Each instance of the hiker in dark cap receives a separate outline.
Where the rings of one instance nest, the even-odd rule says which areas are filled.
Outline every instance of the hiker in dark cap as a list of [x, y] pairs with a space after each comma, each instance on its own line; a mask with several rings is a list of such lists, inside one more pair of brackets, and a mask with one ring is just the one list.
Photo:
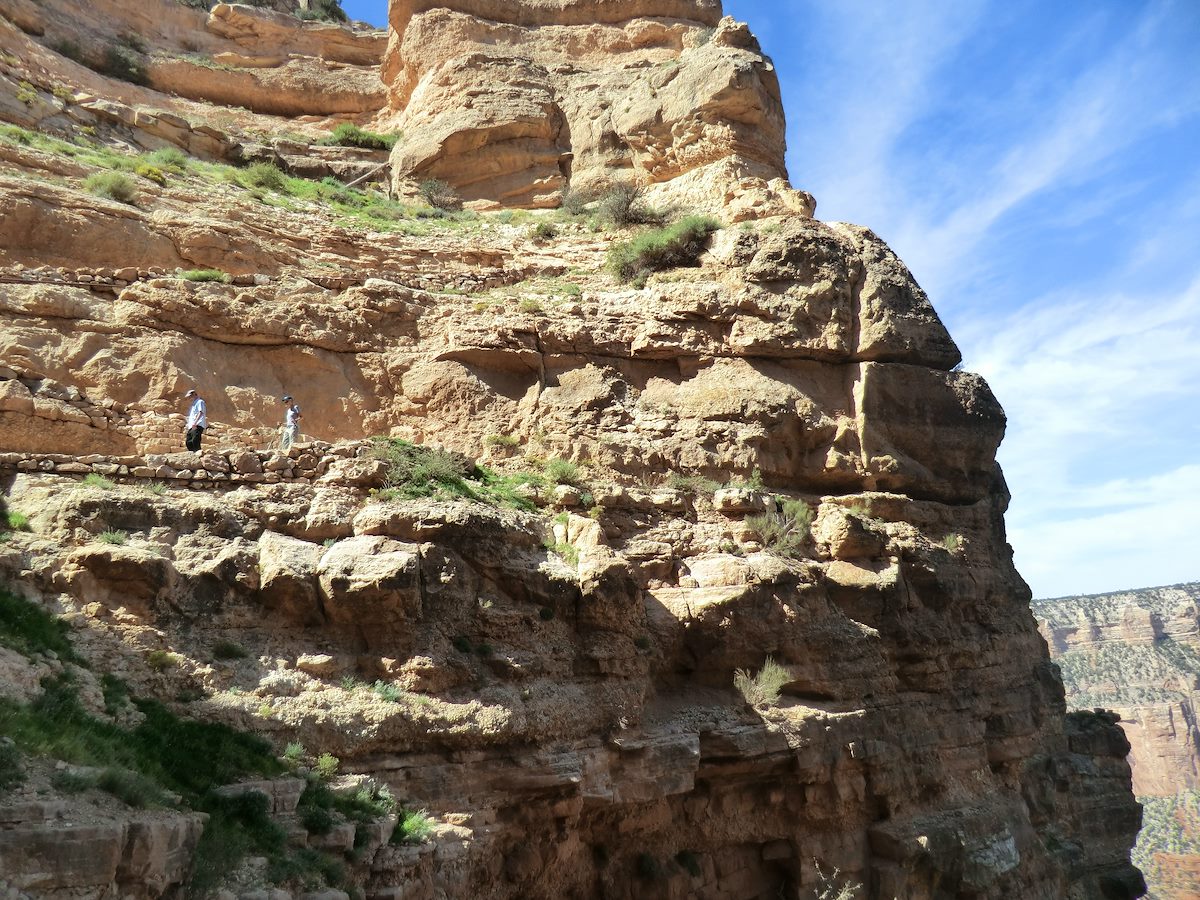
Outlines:
[[192, 401], [187, 417], [185, 443], [186, 449], [197, 453], [201, 452], [201, 443], [203, 434], [207, 426], [206, 403], [194, 388], [186, 392], [183, 399]]
[[286, 452], [299, 437], [299, 420], [302, 416], [298, 405], [290, 395], [285, 395], [280, 401], [288, 405], [285, 414], [285, 421], [281, 433], [281, 449]]

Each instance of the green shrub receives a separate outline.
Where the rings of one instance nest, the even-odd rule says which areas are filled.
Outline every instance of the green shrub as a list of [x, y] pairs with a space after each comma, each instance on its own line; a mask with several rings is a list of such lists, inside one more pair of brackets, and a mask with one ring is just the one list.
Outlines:
[[153, 670], [161, 672], [174, 667], [177, 663], [177, 658], [174, 654], [167, 651], [157, 649], [148, 652], [146, 656], [147, 665]]
[[249, 166], [241, 175], [240, 180], [244, 186], [264, 189], [282, 193], [287, 192], [288, 184], [288, 176], [273, 163], [261, 162]]
[[304, 745], [299, 742], [289, 742], [286, 746], [282, 757], [290, 763], [298, 763], [303, 760], [306, 755], [306, 751]]
[[391, 150], [397, 142], [398, 136], [394, 135], [371, 132], [351, 123], [342, 123], [336, 126], [332, 134], [318, 143], [325, 145], [335, 145], [356, 147], [373, 150]]
[[72, 661], [76, 658], [68, 638], [69, 628], [65, 622], [43, 609], [40, 605], [24, 599], [0, 588], [0, 644], [26, 656], [38, 653], [54, 652], [61, 660]]
[[546, 477], [555, 484], [578, 484], [582, 478], [582, 474], [578, 465], [568, 460], [556, 458], [547, 461], [543, 467]]
[[377, 680], [372, 687], [372, 691], [383, 700], [391, 702], [399, 702], [404, 694], [399, 687], [393, 683]]
[[455, 649], [464, 654], [470, 654], [473, 649], [470, 639], [464, 635], [457, 635], [451, 642]]
[[431, 836], [434, 826], [434, 821], [424, 809], [416, 811], [402, 811], [399, 820], [391, 838], [391, 844], [418, 844], [423, 843]]
[[97, 782], [97, 776], [93, 773], [69, 770], [62, 770], [51, 773], [51, 783], [54, 788], [63, 793], [70, 794], [75, 794], [96, 788]]
[[698, 475], [684, 475], [680, 473], [672, 473], [668, 480], [668, 486], [683, 493], [712, 496], [721, 486], [717, 481]]
[[[296, 860], [286, 848], [286, 833], [268, 815], [266, 798], [259, 793], [227, 798], [214, 794], [216, 787], [252, 777], [274, 777], [286, 771], [263, 739], [219, 725], [180, 718], [155, 701], [135, 700], [143, 721], [131, 730], [91, 716], [79, 702], [75, 686], [65, 677], [43, 681], [43, 693], [27, 706], [0, 698], [0, 733], [8, 736], [28, 755], [62, 760], [70, 764], [118, 771], [106, 779], [107, 787], [129, 802], [159, 803], [164, 790], [181, 795], [188, 806], [210, 815], [194, 859], [193, 873], [184, 895], [203, 898], [248, 855], [268, 856], [273, 865], [287, 863], [302, 872], [325, 872], [308, 859]], [[0, 615], [0, 631], [9, 618]]]
[[301, 824], [308, 833], [318, 835], [327, 835], [333, 830], [334, 818], [330, 810], [317, 806], [302, 806], [299, 810]]
[[268, 798], [257, 791], [228, 797], [209, 794], [202, 806], [209, 815], [200, 842], [185, 896], [205, 897], [241, 863], [251, 853], [268, 858], [268, 878], [281, 870], [301, 875], [315, 870], [315, 866], [300, 861], [301, 851], [289, 855], [286, 850], [287, 833], [271, 818]]
[[104, 673], [101, 677], [101, 685], [105, 711], [110, 715], [114, 715], [126, 708], [131, 704], [129, 688], [126, 682], [110, 673]]
[[0, 738], [0, 794], [18, 785], [24, 781], [24, 774], [21, 759], [21, 753], [15, 744], [7, 738]]
[[595, 199], [592, 193], [576, 189], [568, 188], [563, 192], [560, 203], [560, 210], [569, 216], [578, 217], [586, 214], [588, 205]]
[[215, 659], [222, 660], [232, 660], [243, 659], [247, 657], [247, 651], [239, 645], [229, 640], [218, 640], [213, 646], [212, 654]]
[[678, 267], [694, 265], [705, 248], [710, 235], [721, 227], [712, 217], [690, 216], [670, 226], [645, 232], [630, 241], [619, 243], [610, 249], [608, 259], [609, 270], [622, 282], [643, 285], [650, 273]]
[[421, 182], [418, 189], [421, 196], [430, 207], [440, 210], [453, 210], [461, 208], [462, 202], [454, 188], [444, 181], [437, 179], [428, 179]]
[[149, 82], [145, 67], [144, 45], [139, 37], [129, 34], [120, 36], [117, 43], [108, 45], [104, 50], [98, 69], [103, 74], [138, 85], [144, 85]]
[[596, 212], [601, 220], [618, 227], [623, 227], [640, 224], [661, 224], [664, 218], [662, 214], [648, 208], [643, 202], [641, 189], [631, 183], [618, 183], [603, 191], [596, 202]]
[[642, 651], [649, 651], [653, 645], [651, 638], [647, 635], [639, 635], [634, 641], [635, 646]]
[[179, 277], [184, 280], [195, 282], [206, 282], [229, 283], [232, 277], [226, 273], [219, 270], [209, 269], [197, 269], [182, 272]]
[[303, 21], [322, 21], [343, 23], [349, 21], [349, 17], [341, 7], [341, 0], [310, 0], [308, 9], [297, 9], [294, 14]]
[[756, 707], [763, 706], [773, 706], [778, 703], [782, 687], [789, 681], [790, 677], [785, 669], [768, 656], [763, 666], [757, 674], [752, 676], [747, 670], [740, 669], [735, 672], [734, 685], [749, 704]]
[[161, 186], [165, 186], [167, 179], [166, 174], [158, 167], [145, 163], [138, 163], [134, 170], [135, 174]]
[[475, 470], [473, 463], [458, 455], [442, 450], [420, 446], [398, 439], [375, 439], [372, 454], [386, 463], [385, 486], [397, 491], [399, 496], [408, 499], [446, 493], [452, 496], [473, 497], [474, 493], [465, 481]]
[[95, 786], [119, 799], [130, 807], [142, 808], [164, 804], [164, 793], [151, 779], [130, 770], [122, 768], [108, 768], [103, 771], [96, 780]]
[[527, 297], [521, 300], [518, 305], [519, 311], [526, 313], [535, 314], [540, 313], [544, 310], [541, 303], [537, 298]]
[[28, 106], [30, 106], [36, 102], [40, 95], [37, 89], [29, 81], [20, 81], [15, 96], [18, 101]]
[[499, 434], [490, 434], [484, 440], [485, 445], [507, 449], [514, 449], [520, 446], [522, 440], [516, 435], [507, 434], [503, 435]]
[[577, 567], [579, 562], [579, 551], [575, 546], [569, 543], [555, 543], [550, 545], [547, 549], [561, 557], [567, 564], [573, 567]]
[[961, 534], [956, 533], [946, 534], [941, 543], [942, 547], [951, 553], [958, 553], [963, 547], [963, 538]]
[[555, 224], [548, 222], [539, 222], [532, 230], [531, 234], [534, 240], [539, 241], [548, 241], [557, 238], [559, 234], [559, 229]]
[[119, 546], [126, 544], [128, 539], [127, 533], [117, 530], [107, 530], [100, 533], [97, 537], [98, 541], [102, 543]]
[[792, 558], [800, 558], [802, 549], [810, 535], [810, 530], [813, 519], [813, 510], [801, 500], [783, 500], [780, 508], [763, 514], [747, 517], [745, 521], [757, 534], [764, 548], [781, 556]]
[[115, 483], [108, 479], [95, 473], [90, 473], [81, 482], [82, 486], [107, 491], [115, 489]]
[[321, 779], [326, 780], [333, 778], [336, 774], [340, 764], [340, 760], [335, 756], [327, 752], [321, 754], [317, 759], [314, 769], [316, 773]]
[[189, 162], [188, 156], [182, 151], [175, 147], [164, 147], [145, 155], [145, 161], [151, 166], [181, 174], [187, 171]]
[[5, 517], [8, 530], [26, 532], [31, 531], [28, 516], [18, 511], [8, 511]]
[[86, 64], [83, 52], [77, 42], [67, 39], [51, 42], [49, 46], [56, 52], [78, 63]]
[[103, 197], [119, 202], [132, 205], [137, 193], [136, 185], [129, 177], [119, 172], [110, 172], [93, 173], [84, 182], [85, 189], [94, 195]]

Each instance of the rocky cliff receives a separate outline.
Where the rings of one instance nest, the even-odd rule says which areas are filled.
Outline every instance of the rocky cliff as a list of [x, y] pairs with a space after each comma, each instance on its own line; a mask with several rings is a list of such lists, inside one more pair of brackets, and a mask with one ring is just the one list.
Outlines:
[[1200, 817], [1197, 813], [1200, 761], [1196, 712], [1200, 674], [1199, 583], [1150, 589], [1034, 601], [1033, 608], [1055, 660], [1061, 668], [1069, 705], [1076, 708], [1104, 707], [1119, 712], [1122, 727], [1132, 746], [1130, 757], [1134, 789], [1146, 810], [1146, 823], [1135, 855], [1148, 874], [1153, 897], [1196, 898], [1200, 859]]
[[746, 25], [721, 17], [720, 4], [711, 0], [664, 0], [644, 2], [577, 0], [519, 3], [472, 0], [429, 2], [393, 2], [390, 7], [391, 36], [382, 72], [397, 127], [406, 135], [391, 156], [397, 185], [434, 177], [450, 182], [466, 199], [524, 207], [557, 207], [567, 186], [581, 193], [619, 179], [650, 188], [649, 195], [738, 220], [766, 207], [811, 214], [812, 199], [787, 187], [784, 159], [784, 118], [777, 75]]
[[[382, 76], [347, 49], [374, 46], [375, 36], [227, 4], [203, 14], [166, 1], [150, 26], [144, 4], [110, 3], [105, 26], [121, 47], [144, 24], [144, 49], [201, 44], [250, 88], [246, 110], [198, 77], [186, 99], [154, 71], [138, 87], [63, 57], [66, 5], [4, 3], [2, 29], [0, 133], [0, 477], [6, 501], [0, 716], [0, 885], [17, 896], [344, 897], [351, 888], [370, 898], [803, 897], [840, 889], [862, 898], [1138, 897], [1143, 883], [1128, 854], [1139, 824], [1122, 732], [1103, 714], [1070, 714], [1003, 534], [1007, 492], [994, 460], [1005, 416], [981, 378], [958, 370], [958, 350], [904, 264], [867, 228], [811, 219], [811, 204], [782, 183], [782, 114], [768, 60], [715, 2], [395, 3]], [[339, 124], [406, 129], [391, 155], [393, 196], [354, 182], [384, 161], [317, 138]], [[693, 217], [638, 231], [611, 214], [609, 170], [649, 186], [641, 219], [715, 209], [724, 222]], [[280, 104], [295, 65], [361, 99], [303, 115]], [[416, 204], [404, 186], [427, 175], [451, 181], [481, 212]], [[186, 388], [207, 398], [209, 426], [201, 453], [179, 453]], [[301, 400], [305, 439], [285, 452], [274, 448], [283, 392]], [[557, 214], [514, 209], [556, 203], [567, 186], [585, 198]], [[285, 61], [267, 61], [266, 43], [294, 47]]]

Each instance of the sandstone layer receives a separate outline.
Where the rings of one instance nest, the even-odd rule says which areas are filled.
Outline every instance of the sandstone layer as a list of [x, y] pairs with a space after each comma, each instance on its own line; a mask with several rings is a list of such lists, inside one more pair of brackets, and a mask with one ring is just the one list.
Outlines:
[[[629, 287], [608, 273], [609, 250], [633, 233], [562, 215], [443, 212], [328, 183], [259, 179], [220, 161], [257, 159], [251, 128], [315, 127], [280, 111], [233, 111], [88, 74], [91, 95], [54, 89], [71, 70], [9, 1], [0, 74], [9, 90], [0, 137], [0, 471], [5, 507], [0, 582], [68, 624], [72, 657], [22, 651], [0, 622], [0, 712], [34, 715], [68, 675], [85, 709], [125, 728], [104, 693], [106, 675], [180, 716], [265, 735], [278, 755], [337, 756], [345, 778], [385, 784], [404, 809], [428, 811], [429, 835], [391, 842], [398, 821], [298, 820], [298, 778], [210, 786], [260, 797], [290, 849], [320, 863], [320, 890], [252, 855], [222, 871], [224, 898], [340, 900], [353, 888], [372, 900], [806, 897], [830, 889], [869, 899], [1136, 898], [1144, 885], [1128, 854], [1140, 822], [1121, 730], [1104, 714], [1069, 715], [1004, 535], [1007, 491], [995, 461], [1005, 415], [981, 377], [959, 370], [959, 352], [907, 267], [868, 228], [820, 221], [783, 182], [783, 118], [773, 74], [747, 32], [706, 1], [395, 4], [385, 77], [404, 138], [392, 158], [398, 181], [442, 176], [478, 200], [536, 207], [612, 174], [662, 186], [673, 202], [719, 209], [726, 224], [691, 261]], [[50, 773], [80, 761], [38, 757], [20, 732], [30, 782], [0, 798], [0, 861], [0, 891], [45, 898], [186, 895], [198, 819], [177, 803], [142, 832], [143, 814], [95, 791], [68, 798]], [[166, 4], [153, 41], [235, 41], [304, 40], [310, 71], [363, 70], [357, 36], [331, 38], [260, 11], [218, 5], [208, 17]], [[207, 398], [209, 426], [201, 453], [181, 453], [185, 389]], [[781, 696], [752, 704], [734, 683], [779, 664]], [[303, 441], [276, 451], [284, 392], [301, 401]], [[298, 140], [272, 158], [319, 178], [317, 149]], [[147, 175], [154, 135], [191, 155]], [[125, 172], [130, 196], [103, 199], [92, 176]], [[110, 30], [144, 16], [112, 0]], [[93, 837], [111, 865], [83, 867]], [[44, 4], [44, 38], [63, 8]]]
[[382, 72], [397, 129], [405, 135], [392, 157], [397, 188], [432, 177], [450, 182], [467, 201], [526, 207], [556, 206], [568, 188], [581, 193], [620, 181], [647, 187], [650, 198], [693, 208], [717, 210], [734, 219], [769, 210], [812, 213], [812, 199], [788, 188], [783, 154], [785, 126], [777, 75], [746, 26], [720, 15], [720, 4], [711, 0], [504, 3], [457, 0], [453, 2], [398, 2], [390, 4], [391, 37]]

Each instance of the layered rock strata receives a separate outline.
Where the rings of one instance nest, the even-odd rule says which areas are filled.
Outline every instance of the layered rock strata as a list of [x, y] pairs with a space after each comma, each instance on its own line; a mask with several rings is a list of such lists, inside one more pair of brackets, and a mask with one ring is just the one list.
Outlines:
[[[136, 661], [115, 662], [123, 643], [150, 640], [190, 661], [177, 672], [215, 715], [328, 750], [459, 828], [428, 852], [384, 852], [371, 867], [371, 896], [403, 896], [406, 884], [484, 896], [636, 895], [642, 853], [659, 862], [670, 891], [749, 897], [816, 884], [813, 857], [864, 884], [869, 896], [1134, 895], [1137, 882], [1122, 853], [1137, 825], [1119, 731], [1098, 720], [1065, 730], [1061, 695], [1002, 538], [1003, 489], [992, 464], [1004, 419], [980, 378], [950, 371], [959, 357], [928, 303], [899, 262], [869, 232], [798, 219], [721, 236], [703, 267], [684, 280], [627, 292], [596, 281], [537, 312], [455, 294], [422, 293], [382, 279], [343, 291], [316, 287], [271, 318], [273, 283], [250, 288], [150, 280], [128, 285], [103, 307], [63, 302], [90, 289], [58, 287], [51, 318], [43, 285], [14, 286], [4, 362], [11, 370], [144, 405], [193, 382], [208, 394], [214, 423], [250, 424], [323, 343], [336, 369], [305, 369], [313, 431], [374, 432], [389, 426], [477, 454], [498, 434], [588, 464], [596, 519], [566, 511], [562, 534], [547, 538], [548, 520], [417, 501], [357, 508], [379, 472], [359, 484], [237, 486], [206, 512], [186, 498], [94, 500], [28, 468], [10, 483], [10, 506], [33, 513], [34, 537], [17, 536], [5, 563], [9, 576], [85, 614], [97, 653], [135, 684], [154, 685]], [[767, 507], [761, 492], [705, 498], [636, 483], [668, 471], [762, 480], [816, 508], [815, 541], [797, 562], [762, 552], [746, 516]], [[785, 700], [777, 710], [750, 711], [731, 688], [734, 669], [757, 669], [769, 654], [787, 666]], [[272, 664], [205, 671], [206, 634], [231, 635]], [[391, 706], [339, 687], [346, 675], [390, 681], [428, 700]], [[66, 434], [14, 409], [4, 413], [31, 445], [62, 446]], [[192, 367], [172, 385], [137, 387], [143, 346], [165, 367]], [[111, 351], [71, 365], [63, 352], [95, 326]], [[558, 252], [580, 264], [600, 249], [589, 236], [563, 239]], [[136, 536], [127, 547], [96, 549], [94, 535], [113, 528]], [[503, 441], [487, 451], [502, 469], [530, 466]], [[372, 405], [322, 406], [355, 383]], [[557, 539], [578, 549], [577, 568], [542, 548]], [[299, 661], [315, 654], [331, 658], [312, 674]], [[674, 860], [698, 860], [699, 876]], [[253, 715], [267, 701], [270, 722]]]
[[788, 188], [783, 157], [785, 126], [776, 73], [745, 25], [720, 15], [720, 4], [711, 0], [655, 3], [602, 2], [495, 3], [457, 0], [450, 2], [395, 2], [390, 7], [391, 37], [382, 72], [397, 127], [405, 136], [391, 157], [398, 189], [430, 177], [449, 181], [467, 201], [538, 208], [558, 205], [567, 186], [580, 193], [622, 181], [650, 188], [649, 196], [738, 218], [766, 209], [812, 212], [812, 199]]
[[[843, 885], [865, 898], [1128, 898], [1143, 887], [1127, 853], [1139, 823], [1122, 734], [1109, 715], [1069, 716], [1004, 536], [1005, 486], [994, 460], [1005, 416], [981, 377], [957, 370], [960, 354], [908, 269], [869, 229], [815, 221], [782, 179], [782, 117], [769, 63], [713, 2], [546, 2], [395, 5], [386, 75], [398, 118], [413, 128], [392, 158], [402, 178], [443, 176], [480, 200], [538, 207], [614, 173], [722, 207], [725, 220], [799, 209], [718, 232], [694, 265], [655, 274], [639, 289], [616, 283], [604, 266], [614, 235], [569, 218], [540, 231], [508, 214], [449, 216], [334, 186], [246, 186], [232, 169], [190, 162], [157, 181], [140, 176], [127, 203], [94, 197], [85, 178], [117, 163], [20, 132], [0, 132], [0, 480], [13, 530], [0, 545], [0, 578], [65, 619], [79, 659], [182, 714], [227, 723], [339, 758], [344, 769], [386, 782], [406, 809], [426, 809], [435, 821], [429, 841], [412, 845], [288, 834], [341, 864], [366, 898], [801, 897]], [[24, 872], [15, 890], [161, 897], [180, 890], [179, 866], [128, 879], [120, 862], [86, 882]], [[166, 455], [188, 387], [206, 395], [210, 426], [201, 455]], [[301, 400], [307, 441], [286, 454], [267, 452], [286, 392]], [[0, 853], [60, 826], [1, 805]], [[782, 667], [780, 699], [752, 706], [733, 685], [772, 661]], [[415, 463], [411, 446], [355, 443], [378, 433], [444, 451]], [[36, 702], [42, 661], [22, 668], [20, 703]], [[127, 131], [97, 132], [106, 149], [135, 149], [136, 115]], [[21, 109], [51, 107], [52, 86], [30, 82]], [[68, 133], [75, 119], [49, 115], [26, 123]], [[3, 59], [15, 86], [37, 69]], [[112, 96], [130, 109], [146, 95], [120, 86]]]

